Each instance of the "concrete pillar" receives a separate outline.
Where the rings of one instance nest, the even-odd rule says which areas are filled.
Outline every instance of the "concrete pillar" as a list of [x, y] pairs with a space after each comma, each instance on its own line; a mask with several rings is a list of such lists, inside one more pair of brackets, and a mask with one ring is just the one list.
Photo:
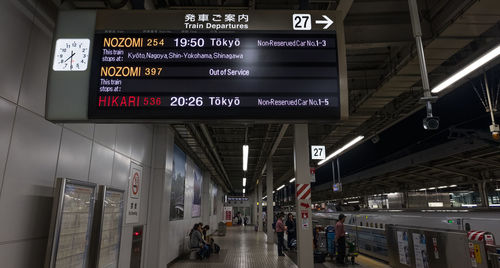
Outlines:
[[256, 225], [257, 223], [257, 202], [259, 202], [259, 200], [257, 194], [257, 190], [254, 190], [253, 194], [252, 195], [251, 207], [252, 211], [251, 210], [252, 215], [251, 220], [251, 224]]
[[478, 182], [478, 187], [479, 193], [481, 200], [481, 207], [489, 207], [488, 196], [486, 188], [486, 182], [480, 182], [479, 184]]
[[153, 138], [153, 149], [151, 186], [149, 190], [149, 199], [148, 218], [146, 230], [147, 238], [144, 240], [146, 244], [144, 267], [166, 267], [167, 263], [167, 253], [171, 246], [168, 235], [168, 229], [170, 225], [169, 215], [170, 213], [170, 194], [171, 180], [173, 173], [173, 160], [174, 138], [175, 134], [171, 128], [167, 126], [155, 126]]
[[267, 242], [270, 243], [274, 243], [274, 231], [272, 227], [273, 219], [274, 221], [273, 200], [273, 169], [272, 160], [273, 159], [269, 158], [266, 163], [266, 179], [267, 201], [268, 199], [267, 206]]
[[[202, 205], [201, 214], [202, 222], [205, 224], [210, 224], [210, 213], [211, 209], [210, 198], [210, 189], [209, 191], [210, 185], [210, 172], [206, 171], [203, 172], [202, 189], [202, 194], [201, 207]], [[210, 226], [211, 229], [215, 230], [218, 226]]]
[[[313, 249], [312, 245], [313, 241], [312, 230], [312, 215], [310, 206], [307, 208], [301, 206], [301, 203], [311, 204], [310, 200], [302, 200], [296, 199], [297, 231], [297, 244], [298, 248], [297, 255], [297, 265], [301, 268], [305, 268], [314, 267], [313, 256]], [[309, 149], [308, 124], [295, 124], [294, 129], [294, 168], [296, 181], [294, 182], [297, 184], [310, 184]], [[302, 218], [302, 213], [307, 213], [307, 219]]]
[[262, 218], [263, 212], [263, 208], [262, 201], [263, 203], [262, 196], [262, 183], [263, 185], [262, 179], [259, 179], [258, 187], [257, 188], [259, 204], [257, 215], [258, 215], [258, 231], [264, 231], [263, 228], [263, 216]]

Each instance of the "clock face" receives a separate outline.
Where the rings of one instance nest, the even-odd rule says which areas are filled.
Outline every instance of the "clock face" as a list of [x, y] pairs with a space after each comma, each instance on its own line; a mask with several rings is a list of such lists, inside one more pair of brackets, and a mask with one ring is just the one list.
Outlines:
[[89, 53], [90, 39], [59, 39], [56, 41], [56, 45], [54, 53], [53, 70], [56, 71], [85, 71], [87, 68], [89, 57]]

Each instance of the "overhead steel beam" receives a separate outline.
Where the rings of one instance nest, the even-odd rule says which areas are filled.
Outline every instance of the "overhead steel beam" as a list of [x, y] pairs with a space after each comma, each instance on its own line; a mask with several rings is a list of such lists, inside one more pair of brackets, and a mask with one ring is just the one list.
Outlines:
[[228, 175], [222, 162], [215, 146], [212, 140], [207, 128], [204, 124], [200, 124], [200, 128], [205, 137], [205, 138], [209, 144], [209, 147], [219, 166], [223, 174], [222, 174], [225, 179], [229, 184], [229, 187], [233, 192], [234, 190]]
[[436, 166], [421, 164], [420, 164], [416, 166], [418, 166], [424, 168], [440, 171], [444, 172], [461, 176], [464, 176], [472, 178], [476, 180], [480, 180], [479, 174], [475, 174], [468, 172], [452, 168], [446, 167]]

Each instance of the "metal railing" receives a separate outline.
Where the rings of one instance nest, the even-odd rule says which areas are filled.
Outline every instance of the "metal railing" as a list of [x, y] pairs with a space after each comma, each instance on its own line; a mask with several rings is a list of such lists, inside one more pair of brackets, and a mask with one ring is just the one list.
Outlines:
[[491, 265], [490, 266], [490, 267], [495, 268], [500, 268], [500, 245], [486, 245], [486, 250], [488, 255], [488, 259]]

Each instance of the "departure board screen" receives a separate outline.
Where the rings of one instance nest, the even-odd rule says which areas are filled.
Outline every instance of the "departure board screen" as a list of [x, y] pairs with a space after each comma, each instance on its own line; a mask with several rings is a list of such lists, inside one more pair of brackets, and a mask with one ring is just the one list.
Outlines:
[[[240, 119], [335, 120], [340, 118], [340, 99], [337, 42], [336, 30], [287, 31], [246, 29], [242, 31], [231, 29], [223, 31], [218, 29], [225, 25], [217, 25], [216, 31], [198, 23], [185, 23], [186, 30], [96, 29], [91, 53], [88, 118], [93, 119], [202, 119]], [[246, 24], [235, 24], [242, 29]]]

